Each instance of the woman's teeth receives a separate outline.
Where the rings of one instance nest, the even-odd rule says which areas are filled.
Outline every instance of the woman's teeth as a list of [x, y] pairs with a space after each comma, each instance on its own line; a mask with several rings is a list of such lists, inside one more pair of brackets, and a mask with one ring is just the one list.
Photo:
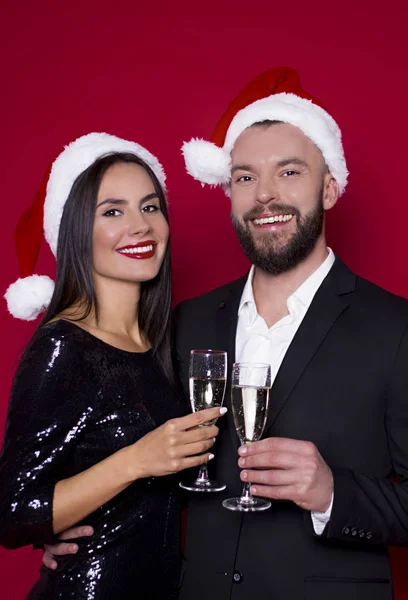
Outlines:
[[127, 248], [119, 250], [119, 252], [128, 254], [132, 254], [149, 252], [153, 251], [153, 245], [148, 245], [143, 247]]

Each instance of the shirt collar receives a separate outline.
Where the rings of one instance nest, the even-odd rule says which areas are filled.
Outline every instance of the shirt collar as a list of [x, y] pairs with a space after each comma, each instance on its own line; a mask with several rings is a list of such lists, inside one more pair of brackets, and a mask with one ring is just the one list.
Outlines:
[[255, 302], [253, 293], [253, 289], [252, 285], [255, 268], [253, 264], [249, 272], [247, 280], [244, 287], [239, 306], [238, 311], [238, 315], [240, 314], [244, 305], [251, 305], [255, 306]]
[[300, 302], [308, 309], [317, 291], [329, 272], [335, 261], [335, 256], [332, 250], [328, 247], [328, 255], [324, 262], [308, 277], [291, 296], [296, 298]]
[[[287, 300], [288, 305], [291, 304], [291, 299], [295, 299], [303, 305], [307, 309], [310, 305], [317, 291], [333, 265], [335, 261], [335, 256], [332, 250], [328, 247], [328, 255], [324, 262], [307, 278]], [[241, 298], [238, 311], [239, 316], [244, 306], [247, 305], [253, 308], [257, 313], [252, 284], [255, 268], [252, 264]]]

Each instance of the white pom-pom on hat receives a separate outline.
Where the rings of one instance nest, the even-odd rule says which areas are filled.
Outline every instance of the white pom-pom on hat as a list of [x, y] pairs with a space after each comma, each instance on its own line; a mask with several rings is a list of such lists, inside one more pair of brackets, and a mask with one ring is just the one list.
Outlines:
[[99, 158], [114, 153], [132, 153], [146, 162], [155, 174], [161, 186], [165, 189], [165, 172], [157, 158], [146, 149], [138, 144], [104, 133], [90, 133], [77, 139], [66, 147], [49, 168], [35, 197], [32, 205], [22, 215], [18, 223], [15, 235], [15, 242], [20, 269], [21, 278], [8, 287], [5, 297], [9, 311], [14, 317], [25, 320], [33, 320], [48, 307], [53, 294], [54, 282], [48, 277], [34, 274], [35, 266], [40, 249], [43, 231], [52, 251], [56, 255], [60, 223], [65, 203], [76, 179]]
[[205, 140], [196, 138], [183, 145], [182, 152], [184, 156], [187, 172], [195, 179], [203, 183], [214, 185], [220, 185], [228, 182], [230, 178], [231, 159], [229, 154], [213, 143]]
[[30, 321], [36, 319], [41, 312], [46, 309], [50, 302], [54, 291], [54, 282], [47, 276], [32, 275], [24, 278], [20, 278], [15, 282], [9, 286], [4, 296], [7, 302], [9, 312], [15, 317], [24, 320]]

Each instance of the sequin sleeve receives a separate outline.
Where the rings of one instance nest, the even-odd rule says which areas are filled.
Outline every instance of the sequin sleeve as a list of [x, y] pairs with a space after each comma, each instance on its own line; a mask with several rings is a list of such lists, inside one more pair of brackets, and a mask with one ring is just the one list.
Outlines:
[[13, 382], [9, 404], [5, 434], [0, 461], [0, 544], [7, 548], [16, 548], [24, 545], [50, 543], [53, 539], [53, 499], [55, 484], [64, 477], [64, 468], [92, 412], [89, 402], [89, 389], [83, 390], [83, 374], [78, 373], [81, 369], [81, 356], [74, 342], [66, 335], [56, 333], [46, 327], [39, 329], [24, 353]]

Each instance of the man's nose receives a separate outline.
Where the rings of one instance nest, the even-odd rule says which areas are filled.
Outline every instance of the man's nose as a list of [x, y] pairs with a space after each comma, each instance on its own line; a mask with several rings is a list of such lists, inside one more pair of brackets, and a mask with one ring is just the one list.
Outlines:
[[275, 201], [279, 199], [277, 188], [275, 183], [269, 176], [264, 178], [260, 178], [258, 183], [257, 190], [256, 199], [257, 203], [262, 205], [266, 205], [273, 201]]

